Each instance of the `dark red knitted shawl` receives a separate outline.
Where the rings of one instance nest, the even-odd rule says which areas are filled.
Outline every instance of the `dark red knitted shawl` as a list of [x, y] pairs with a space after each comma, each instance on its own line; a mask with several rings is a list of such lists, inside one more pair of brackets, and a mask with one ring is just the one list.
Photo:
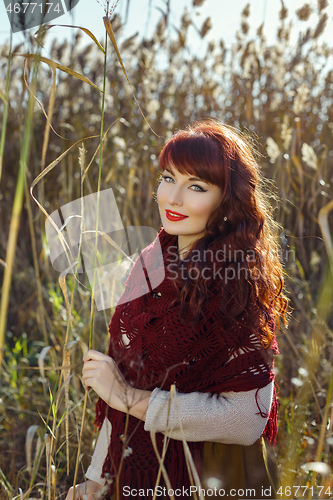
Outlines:
[[[196, 329], [191, 325], [189, 315], [183, 323], [178, 316], [180, 305], [178, 301], [170, 308], [170, 302], [175, 296], [175, 287], [171, 280], [175, 275], [168, 266], [174, 262], [178, 236], [170, 235], [162, 228], [154, 242], [145, 249], [136, 261], [125, 285], [125, 290], [116, 308], [109, 327], [110, 335], [109, 355], [114, 358], [127, 381], [136, 388], [150, 390], [157, 388], [168, 390], [173, 383], [177, 391], [185, 393], [196, 391], [216, 394], [229, 391], [239, 392], [262, 388], [274, 379], [272, 355], [278, 353], [276, 340], [268, 351], [261, 347], [260, 332], [253, 330], [246, 320], [246, 315], [242, 315], [232, 329], [223, 329], [224, 320], [219, 308], [222, 299], [219, 278], [213, 281], [210, 295], [202, 307], [200, 320]], [[115, 479], [118, 475], [120, 498], [123, 498], [122, 487], [139, 488], [154, 488], [159, 466], [151, 441], [150, 434], [144, 430], [144, 422], [108, 407], [101, 399], [97, 402], [95, 425], [100, 428], [106, 415], [112, 424], [111, 445], [103, 467], [103, 476], [112, 479], [110, 494], [114, 492]], [[182, 442], [171, 439], [169, 443], [166, 458], [164, 463], [173, 488], [186, 487], [190, 485]], [[274, 400], [264, 435], [272, 444], [276, 441], [277, 402], [274, 390]], [[200, 475], [200, 454], [203, 442], [189, 442], [189, 447]], [[164, 435], [157, 432], [157, 445], [161, 454]], [[161, 273], [161, 265], [165, 270], [165, 277], [162, 283], [155, 286]], [[159, 258], [161, 247], [163, 252], [163, 259]]]

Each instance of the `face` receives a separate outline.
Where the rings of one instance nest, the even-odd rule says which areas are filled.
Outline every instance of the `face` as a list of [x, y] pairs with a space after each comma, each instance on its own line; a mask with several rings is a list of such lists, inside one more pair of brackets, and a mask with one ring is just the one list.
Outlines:
[[[178, 246], [179, 250], [191, 244], [206, 233], [206, 224], [211, 214], [220, 204], [222, 200], [222, 193], [220, 187], [198, 179], [193, 174], [185, 175], [181, 174], [174, 168], [171, 165], [168, 169], [163, 171], [163, 178], [157, 190], [157, 198], [162, 224], [166, 232], [170, 234], [178, 234]], [[176, 216], [179, 214], [186, 217]]]

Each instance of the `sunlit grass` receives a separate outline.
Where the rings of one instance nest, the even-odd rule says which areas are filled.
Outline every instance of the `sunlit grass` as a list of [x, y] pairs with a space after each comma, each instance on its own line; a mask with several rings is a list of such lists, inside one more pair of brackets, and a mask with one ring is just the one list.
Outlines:
[[[323, 1], [318, 3], [317, 24], [309, 34], [300, 34], [298, 48], [289, 45], [290, 28], [286, 11], [281, 10], [276, 44], [268, 47], [260, 29], [252, 40], [248, 35], [249, 8], [244, 10], [237, 40], [231, 51], [218, 42], [209, 42], [206, 56], [201, 60], [189, 51], [186, 42], [192, 20], [186, 15], [180, 20], [178, 32], [171, 38], [166, 26], [167, 15], [162, 16], [151, 39], [143, 42], [134, 37], [122, 41], [120, 20], [116, 15], [109, 26], [107, 15], [104, 21], [111, 43], [109, 49], [89, 31], [81, 29], [92, 43], [80, 50], [78, 35], [74, 46], [70, 48], [72, 64], [68, 64], [69, 48], [55, 41], [48, 58], [40, 59], [38, 77], [28, 76], [29, 97], [22, 83], [23, 59], [6, 47], [0, 57], [1, 94], [2, 130], [0, 146], [1, 217], [0, 268], [3, 275], [0, 322], [0, 350], [4, 349], [0, 387], [0, 498], [59, 498], [77, 478], [81, 481], [92, 451], [94, 402], [80, 384], [83, 350], [92, 347], [105, 352], [108, 341], [107, 327], [113, 310], [96, 311], [85, 275], [69, 271], [59, 275], [50, 264], [44, 226], [45, 216], [68, 202], [112, 186], [124, 225], [149, 226], [158, 230], [160, 223], [157, 207], [152, 197], [159, 171], [157, 157], [166, 137], [193, 120], [211, 116], [256, 133], [263, 148], [262, 168], [264, 176], [274, 179], [281, 202], [275, 216], [284, 228], [281, 242], [293, 314], [288, 329], [278, 333], [281, 354], [276, 360], [280, 404], [278, 453], [283, 491], [291, 485], [307, 487], [304, 497], [318, 497], [311, 487], [322, 486], [333, 489], [332, 472], [318, 474], [314, 462], [321, 462], [331, 469], [333, 440], [332, 375], [333, 354], [332, 319], [333, 282], [332, 213], [333, 152], [332, 147], [333, 113], [333, 74], [323, 62], [332, 55], [332, 49], [319, 40], [324, 27], [325, 5]], [[210, 28], [208, 22], [197, 31], [203, 39]], [[33, 95], [37, 96], [45, 112], [36, 104]], [[299, 19], [306, 17], [306, 11], [300, 11]], [[51, 27], [43, 36], [53, 36]], [[301, 499], [304, 488], [296, 494]]]

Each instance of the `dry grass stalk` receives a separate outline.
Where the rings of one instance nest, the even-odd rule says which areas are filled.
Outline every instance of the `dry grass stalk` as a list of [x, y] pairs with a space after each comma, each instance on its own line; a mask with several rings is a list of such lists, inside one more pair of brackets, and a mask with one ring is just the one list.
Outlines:
[[39, 264], [37, 253], [37, 247], [36, 242], [35, 231], [31, 207], [31, 200], [29, 195], [28, 184], [26, 179], [25, 182], [25, 193], [26, 205], [28, 213], [29, 221], [29, 226], [31, 238], [31, 243], [33, 256], [34, 268], [36, 279], [38, 299], [38, 307], [36, 313], [37, 320], [44, 339], [45, 344], [48, 344], [48, 339], [45, 322], [42, 289], [42, 285], [40, 277]]
[[[214, 116], [234, 125], [256, 131], [263, 144], [269, 137], [275, 143], [275, 154], [261, 160], [264, 175], [275, 180], [277, 191], [282, 201], [276, 217], [284, 228], [281, 235], [289, 290], [294, 310], [289, 330], [278, 338], [282, 354], [276, 358], [280, 390], [280, 421], [278, 451], [282, 469], [288, 455], [297, 471], [292, 477], [295, 484], [310, 485], [315, 481], [315, 474], [302, 470], [301, 465], [319, 460], [328, 464], [332, 463], [331, 428], [327, 429], [329, 410], [327, 403], [331, 393], [332, 339], [332, 321], [330, 303], [332, 299], [331, 194], [333, 159], [331, 144], [332, 129], [333, 73], [314, 61], [329, 60], [333, 51], [318, 38], [325, 24], [324, 1], [322, 1], [316, 29], [300, 33], [297, 45], [290, 45], [291, 28], [287, 9], [282, 6], [276, 44], [267, 45], [262, 30], [253, 38], [248, 28], [248, 9], [244, 11], [237, 41], [230, 50], [222, 43], [210, 42], [204, 57], [191, 54], [186, 41], [192, 20], [185, 16], [175, 37], [167, 39], [173, 28], [165, 22], [169, 15], [162, 16], [151, 38], [143, 43], [134, 36], [115, 47], [118, 63], [104, 66], [102, 58], [106, 52], [90, 32], [92, 45], [80, 50], [78, 36], [73, 48], [72, 73], [61, 71], [52, 107], [50, 93], [54, 80], [54, 73], [40, 72], [38, 84], [41, 105], [49, 99], [47, 124], [39, 108], [34, 115], [34, 137], [41, 137], [44, 130], [44, 145], [33, 141], [33, 160], [29, 166], [33, 180], [31, 191], [46, 180], [46, 199], [39, 195], [34, 199], [46, 217], [51, 208], [112, 185], [126, 224], [159, 228], [158, 211], [152, 209], [151, 193], [158, 170], [157, 157], [165, 138], [198, 117]], [[50, 463], [57, 467], [57, 494], [69, 487], [63, 473], [69, 456], [75, 456], [77, 444], [68, 438], [74, 428], [72, 418], [81, 419], [83, 392], [76, 376], [66, 377], [70, 368], [81, 370], [75, 360], [70, 366], [66, 344], [71, 335], [104, 352], [107, 341], [107, 326], [113, 311], [93, 312], [83, 279], [67, 277], [67, 291], [64, 299], [55, 274], [48, 264], [47, 244], [38, 241], [38, 229], [26, 236], [23, 227], [20, 235], [21, 257], [14, 272], [13, 286], [20, 306], [12, 338], [8, 336], [8, 347], [1, 377], [2, 394], [9, 418], [0, 421], [0, 432], [6, 435], [22, 413], [26, 416], [23, 429], [40, 422], [27, 396], [30, 392], [45, 421], [54, 431], [50, 447]], [[10, 92], [5, 97], [9, 106], [19, 102], [17, 113], [7, 115], [4, 171], [10, 187], [0, 207], [11, 206], [17, 173], [11, 166], [18, 164], [16, 143], [26, 107], [21, 86], [22, 68], [18, 58], [13, 58], [10, 71], [5, 62], [0, 71], [10, 76]], [[53, 366], [45, 366], [42, 355], [42, 377], [48, 380], [54, 399], [55, 414], [69, 400], [64, 433], [57, 417], [51, 420], [49, 397], [43, 397], [35, 367], [37, 355], [45, 347], [52, 348]], [[14, 465], [4, 469], [3, 490], [18, 495], [18, 484], [29, 480], [18, 457]], [[68, 67], [68, 47], [55, 41], [49, 61], [59, 60], [60, 66], [48, 65], [54, 70]], [[35, 320], [35, 311], [42, 302], [49, 339], [41, 344]], [[112, 124], [106, 132], [95, 135], [101, 121], [99, 91], [105, 81], [105, 118]], [[128, 93], [123, 75], [129, 80], [145, 115], [156, 131], [154, 135]], [[79, 172], [75, 172], [77, 145], [84, 143], [87, 148]], [[86, 428], [92, 430], [93, 404], [84, 403]], [[80, 456], [90, 453], [90, 432], [80, 441]], [[112, 21], [113, 38], [120, 40], [122, 26], [116, 15]], [[29, 261], [30, 241], [36, 237], [37, 266]], [[45, 129], [51, 126], [72, 142], [68, 149], [65, 141]], [[39, 274], [42, 298], [30, 278]], [[20, 333], [27, 329], [30, 336], [26, 348], [21, 341]], [[46, 469], [42, 460], [36, 473], [36, 485]], [[59, 454], [59, 437], [66, 443], [66, 458]], [[20, 303], [18, 281], [29, 300]], [[4, 207], [4, 232], [11, 218]], [[95, 87], [74, 76], [86, 74]], [[299, 370], [308, 371], [311, 383], [307, 383]], [[97, 152], [100, 156], [98, 177], [95, 173]], [[158, 66], [161, 54], [165, 55], [165, 67]], [[40, 160], [47, 167], [39, 173]], [[328, 484], [330, 478], [322, 477], [322, 484]], [[64, 369], [63, 385], [58, 374]], [[34, 222], [33, 207], [28, 222]], [[0, 448], [6, 440], [0, 434]], [[53, 168], [61, 162], [61, 172]], [[305, 404], [302, 411], [294, 405]], [[310, 393], [303, 399], [306, 387]], [[29, 387], [25, 394], [21, 387]], [[2, 244], [0, 256], [6, 247]]]

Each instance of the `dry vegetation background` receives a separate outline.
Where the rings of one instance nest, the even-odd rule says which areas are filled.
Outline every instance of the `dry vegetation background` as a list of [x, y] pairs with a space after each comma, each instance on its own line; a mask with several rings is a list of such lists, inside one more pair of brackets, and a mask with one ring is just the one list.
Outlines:
[[[282, 226], [281, 238], [288, 290], [293, 311], [289, 327], [277, 333], [281, 352], [276, 361], [280, 408], [277, 451], [283, 486], [309, 486], [303, 498], [319, 498], [318, 491], [310, 486], [323, 485], [322, 498], [333, 497], [332, 457], [333, 443], [332, 369], [333, 355], [332, 277], [333, 94], [332, 47], [323, 42], [321, 36], [327, 20], [327, 0], [317, 0], [314, 26], [297, 34], [297, 45], [289, 42], [293, 27], [283, 2], [277, 24], [276, 44], [267, 45], [261, 26], [254, 37], [249, 36], [249, 4], [241, 14], [241, 25], [232, 48], [228, 50], [221, 39], [208, 43], [206, 55], [200, 59], [191, 51], [187, 41], [189, 27], [196, 21], [186, 12], [175, 27], [171, 25], [166, 8], [151, 38], [142, 40], [137, 36], [124, 40], [121, 20], [114, 14], [111, 23], [128, 77], [142, 110], [155, 133], [146, 124], [134, 99], [115, 50], [109, 39], [105, 66], [103, 52], [94, 41], [80, 49], [79, 39], [88, 35], [78, 31], [73, 44], [53, 42], [49, 58], [87, 78], [102, 90], [105, 70], [105, 98], [103, 115], [101, 91], [70, 74], [40, 62], [36, 71], [30, 58], [24, 68], [23, 47], [0, 46], [0, 111], [2, 115], [0, 201], [0, 272], [3, 282], [1, 303], [2, 331], [7, 317], [0, 381], [0, 498], [60, 498], [72, 483], [76, 464], [80, 481], [88, 464], [93, 442], [94, 398], [89, 396], [85, 406], [85, 394], [80, 382], [82, 342], [104, 352], [108, 342], [107, 328], [113, 310], [92, 311], [88, 281], [80, 274], [81, 284], [70, 274], [59, 280], [59, 273], [52, 268], [45, 236], [45, 216], [30, 196], [29, 187], [43, 169], [45, 174], [32, 190], [48, 214], [79, 196], [112, 186], [124, 224], [150, 226], [158, 230], [160, 222], [157, 208], [152, 196], [159, 172], [157, 158], [166, 138], [193, 120], [214, 117], [256, 135], [262, 154], [262, 174], [273, 181], [271, 190], [281, 198], [275, 216]], [[203, 44], [213, 21], [208, 19], [196, 32]], [[298, 19], [307, 21], [313, 9], [306, 3], [297, 13]], [[102, 158], [99, 153], [102, 115], [104, 119], [104, 133], [114, 121], [104, 140]], [[25, 85], [24, 78], [49, 115], [49, 122]], [[38, 53], [38, 44], [31, 40], [30, 53]], [[52, 163], [77, 141], [74, 147], [56, 163]], [[199, 9], [204, 0], [193, 0], [194, 7]], [[78, 446], [82, 423], [84, 427], [83, 437]], [[10, 239], [17, 227], [17, 237]], [[52, 28], [45, 36], [52, 37]]]

